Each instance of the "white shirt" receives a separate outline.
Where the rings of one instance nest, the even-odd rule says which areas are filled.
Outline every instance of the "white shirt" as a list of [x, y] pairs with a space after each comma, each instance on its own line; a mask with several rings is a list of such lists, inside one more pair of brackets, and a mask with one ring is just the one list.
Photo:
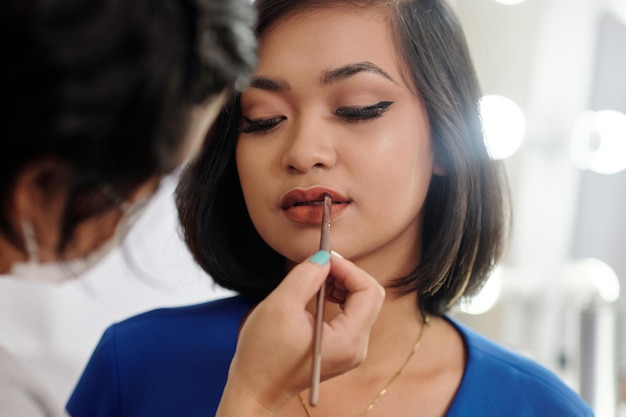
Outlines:
[[0, 346], [0, 417], [69, 417], [62, 406], [56, 402], [41, 383], [19, 362], [15, 356]]

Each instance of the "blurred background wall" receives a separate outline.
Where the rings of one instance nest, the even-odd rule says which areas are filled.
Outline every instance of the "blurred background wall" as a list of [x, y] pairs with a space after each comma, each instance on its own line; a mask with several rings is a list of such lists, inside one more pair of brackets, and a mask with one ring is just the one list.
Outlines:
[[[491, 0], [459, 0], [452, 2], [462, 20], [485, 95], [502, 95], [517, 104], [524, 117], [523, 140], [515, 153], [504, 160], [509, 176], [514, 214], [511, 248], [499, 271], [498, 288], [491, 288], [491, 309], [478, 315], [459, 312], [459, 317], [500, 341], [535, 358], [559, 374], [594, 405], [598, 416], [612, 417], [620, 413], [618, 402], [626, 399], [618, 382], [624, 379], [626, 361], [623, 312], [626, 298], [619, 295], [619, 288], [625, 286], [626, 272], [626, 154], [626, 0], [535, 0], [498, 2]], [[593, 123], [608, 115], [615, 123], [609, 132]], [[515, 131], [505, 129], [505, 137], [515, 136]]]
[[[609, 110], [626, 114], [626, 0], [527, 0], [518, 4], [504, 4], [491, 0], [450, 0], [461, 18], [485, 95], [503, 96], [516, 104], [524, 120], [518, 151], [504, 159], [510, 181], [514, 219], [511, 250], [479, 300], [453, 313], [460, 319], [502, 343], [532, 357], [555, 371], [579, 392], [591, 379], [580, 380], [585, 355], [597, 355], [600, 348], [613, 355], [616, 379], [626, 376], [626, 355], [625, 350], [626, 320], [622, 320], [626, 297], [614, 299], [626, 283], [626, 171], [599, 173], [582, 164], [603, 147], [603, 136], [591, 127], [592, 111]], [[102, 332], [110, 323], [151, 308], [200, 302], [230, 294], [215, 287], [194, 263], [179, 237], [172, 195], [177, 176], [167, 178], [145, 216], [129, 236], [125, 247], [112, 253], [102, 264], [78, 281], [56, 286], [0, 280], [0, 343], [19, 355], [51, 386], [62, 402], [66, 399]], [[611, 320], [595, 322], [593, 329], [604, 328], [597, 346], [586, 347], [586, 341], [596, 340], [581, 323], [586, 307], [609, 304], [611, 317], [616, 317], [614, 340], [601, 322], [611, 326]], [[620, 413], [617, 403], [596, 410], [598, 417], [613, 417]], [[504, 123], [505, 138], [513, 137], [520, 126], [513, 121]], [[626, 395], [618, 393], [601, 399], [604, 403], [626, 401]], [[610, 386], [612, 374], [603, 369], [595, 378]], [[626, 144], [626, 127], [617, 125], [616, 134]], [[626, 159], [626, 149], [618, 146], [611, 155]], [[579, 164], [571, 150], [578, 142]]]

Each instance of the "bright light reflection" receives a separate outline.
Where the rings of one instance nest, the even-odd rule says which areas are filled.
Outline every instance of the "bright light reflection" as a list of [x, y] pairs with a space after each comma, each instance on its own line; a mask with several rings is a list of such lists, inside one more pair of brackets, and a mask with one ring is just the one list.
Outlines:
[[462, 301], [459, 305], [459, 309], [466, 314], [477, 315], [483, 314], [492, 308], [496, 303], [502, 291], [502, 281], [500, 269], [496, 268], [492, 273], [486, 284], [476, 296], [469, 300]]
[[504, 159], [515, 153], [519, 148], [523, 140], [525, 128], [525, 121], [523, 113], [516, 103], [506, 97], [495, 95], [488, 95], [481, 98], [479, 104], [480, 112], [483, 124], [484, 140], [490, 155], [494, 159]]
[[580, 294], [588, 296], [597, 296], [601, 300], [608, 303], [614, 302], [618, 300], [620, 292], [620, 284], [616, 272], [607, 264], [599, 259], [591, 258], [583, 258], [572, 263], [569, 268], [569, 278]]
[[515, 5], [523, 3], [526, 0], [494, 0], [498, 3], [505, 5]]
[[589, 111], [583, 112], [577, 120], [574, 126], [571, 145], [571, 155], [574, 162], [580, 169], [589, 169], [600, 174], [613, 174], [626, 169], [626, 115], [614, 110], [604, 110], [595, 112]]

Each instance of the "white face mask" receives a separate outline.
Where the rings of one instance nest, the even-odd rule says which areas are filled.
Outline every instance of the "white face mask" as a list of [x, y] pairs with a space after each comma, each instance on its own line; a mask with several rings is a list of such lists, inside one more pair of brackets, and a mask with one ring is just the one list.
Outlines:
[[28, 258], [28, 262], [14, 262], [9, 274], [17, 278], [29, 280], [52, 282], [61, 282], [80, 276], [104, 259], [111, 251], [121, 244], [132, 227], [145, 211], [151, 198], [147, 197], [132, 204], [125, 202], [120, 205], [123, 214], [112, 237], [104, 243], [97, 249], [84, 257], [70, 260], [41, 263], [39, 259], [39, 253], [36, 236], [32, 224], [29, 220], [25, 220], [22, 225], [22, 229]]

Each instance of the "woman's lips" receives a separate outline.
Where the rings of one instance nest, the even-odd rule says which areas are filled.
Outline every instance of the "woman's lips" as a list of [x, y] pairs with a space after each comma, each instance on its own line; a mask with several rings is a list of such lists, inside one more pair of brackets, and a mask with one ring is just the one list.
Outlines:
[[309, 189], [294, 189], [285, 194], [281, 200], [281, 207], [287, 218], [299, 224], [320, 224], [322, 220], [323, 204], [324, 195], [327, 193], [332, 196], [333, 203], [331, 211], [331, 219], [337, 216], [346, 209], [351, 200], [337, 192], [323, 188], [317, 187]]

